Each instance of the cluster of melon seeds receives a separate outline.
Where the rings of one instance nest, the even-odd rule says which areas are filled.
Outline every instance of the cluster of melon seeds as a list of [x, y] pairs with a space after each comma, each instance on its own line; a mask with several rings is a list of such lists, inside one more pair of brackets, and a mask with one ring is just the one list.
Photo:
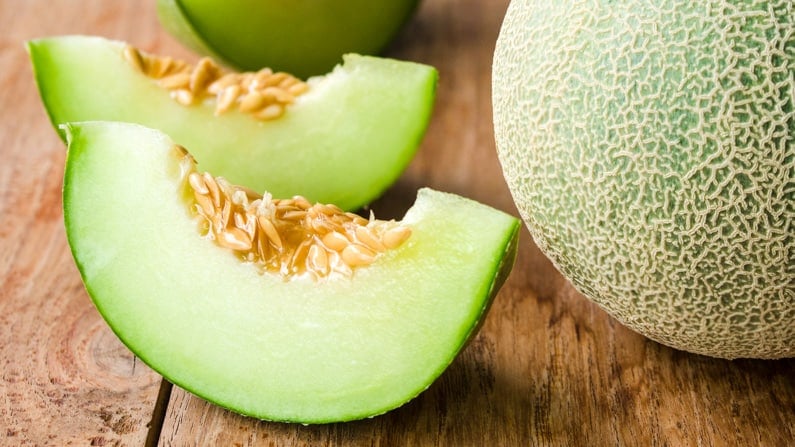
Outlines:
[[188, 106], [208, 98], [215, 98], [215, 114], [219, 115], [233, 108], [248, 114], [260, 120], [271, 120], [279, 117], [284, 113], [286, 106], [293, 103], [297, 97], [308, 90], [308, 84], [290, 74], [282, 72], [273, 72], [269, 67], [256, 72], [246, 72], [242, 73], [226, 71], [209, 58], [202, 58], [194, 67], [183, 61], [146, 54], [127, 44], [123, 51], [124, 59], [140, 72], [153, 79], [162, 87], [170, 91], [171, 95], [178, 103]]
[[188, 174], [188, 184], [196, 201], [195, 209], [202, 222], [202, 231], [219, 245], [235, 251], [243, 261], [255, 264], [264, 272], [276, 273], [287, 279], [309, 274], [315, 279], [325, 278], [334, 273], [351, 276], [354, 268], [370, 264], [381, 254], [404, 243], [411, 234], [410, 228], [393, 221], [376, 220], [372, 215], [367, 219], [332, 205], [312, 204], [300, 195], [289, 199], [274, 199], [267, 193], [263, 196], [241, 187], [232, 185], [223, 178], [193, 171]]

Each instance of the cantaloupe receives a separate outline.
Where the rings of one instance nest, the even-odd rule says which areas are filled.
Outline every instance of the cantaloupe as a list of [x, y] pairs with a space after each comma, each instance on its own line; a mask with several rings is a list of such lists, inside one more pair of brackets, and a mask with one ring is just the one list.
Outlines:
[[496, 143], [504, 174], [519, 210], [537, 244], [577, 289], [627, 326], [659, 342], [686, 351], [724, 358], [778, 358], [795, 356], [795, 40], [795, 4], [791, 0], [703, 1], [571, 1], [513, 0], [508, 10], [496, 47], [493, 71], [493, 96]]

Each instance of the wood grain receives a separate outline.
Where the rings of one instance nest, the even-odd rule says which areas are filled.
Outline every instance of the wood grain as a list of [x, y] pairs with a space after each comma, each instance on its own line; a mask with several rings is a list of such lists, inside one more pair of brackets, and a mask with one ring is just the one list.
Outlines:
[[97, 313], [85, 292], [65, 239], [61, 199], [65, 148], [52, 128], [38, 97], [24, 45], [25, 40], [46, 35], [69, 33], [89, 33], [136, 40], [143, 38], [143, 44], [156, 47], [161, 37], [152, 4], [141, 8], [137, 2], [10, 0], [0, 0], [0, 101], [0, 153], [0, 373], [0, 446], [123, 445], [140, 447], [146, 440], [161, 378], [139, 361], [120, 343]]
[[[60, 193], [65, 149], [51, 128], [35, 90], [23, 42], [32, 37], [69, 33], [96, 34], [130, 41], [146, 49], [189, 59], [194, 57], [165, 34], [155, 19], [154, 1], [94, 0], [0, 0], [0, 131], [0, 393], [0, 445], [144, 445], [148, 440], [164, 445], [294, 446], [645, 445], [668, 446], [785, 446], [795, 440], [795, 359], [772, 361], [725, 361], [679, 352], [650, 341], [626, 329], [574, 290], [537, 249], [525, 231], [515, 270], [497, 298], [480, 333], [436, 383], [410, 403], [381, 417], [349, 423], [307, 426], [263, 422], [233, 414], [174, 387], [167, 405], [157, 406], [160, 377], [134, 358], [104, 324], [84, 291], [64, 237]], [[428, 63], [440, 68], [438, 99], [431, 127], [419, 153], [403, 177], [373, 208], [384, 217], [399, 217], [413, 201], [416, 189], [423, 186], [459, 193], [515, 214], [496, 159], [491, 124], [490, 81], [491, 55], [507, 0], [423, 0], [420, 10], [389, 51], [392, 56]], [[163, 417], [162, 431], [148, 428]]]

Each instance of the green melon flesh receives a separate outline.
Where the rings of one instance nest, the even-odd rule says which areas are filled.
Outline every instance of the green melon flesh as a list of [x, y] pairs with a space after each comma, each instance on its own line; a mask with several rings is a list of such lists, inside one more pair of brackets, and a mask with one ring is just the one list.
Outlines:
[[536, 242], [578, 289], [626, 325], [655, 340], [683, 350], [718, 357], [795, 357], [795, 63], [795, 12], [792, 1], [593, 1], [512, 1], [496, 47], [493, 71], [494, 122], [500, 160], [514, 199]]
[[214, 116], [214, 100], [190, 107], [181, 106], [151, 79], [136, 71], [122, 58], [124, 43], [86, 36], [63, 36], [30, 41], [28, 47], [42, 98], [53, 124], [92, 120], [134, 122], [163, 131], [190, 148], [202, 169], [258, 191], [269, 190], [278, 198], [299, 194], [318, 202], [334, 203], [345, 209], [356, 209], [375, 199], [398, 178], [416, 152], [429, 122], [435, 95], [437, 71], [426, 65], [373, 57], [348, 55], [343, 64], [325, 76], [312, 79], [310, 91], [300, 96], [280, 119], [264, 122], [235, 110]]
[[158, 17], [165, 28], [183, 43], [200, 53], [210, 55], [235, 67], [252, 70], [267, 66], [302, 76], [323, 74], [334, 66], [344, 53], [377, 54], [391, 41], [416, 8], [418, 0], [391, 0], [375, 2], [371, 0], [312, 0], [308, 1], [252, 0], [158, 0]]
[[445, 370], [484, 317], [489, 304], [513, 265], [519, 220], [477, 202], [424, 188], [402, 221], [412, 229], [412, 236], [399, 248], [385, 253], [369, 266], [356, 269], [352, 277], [315, 281], [306, 277], [286, 281], [275, 275], [258, 273], [256, 268], [201, 236], [180, 173], [180, 159], [172, 141], [162, 133], [133, 124], [94, 122], [65, 125], [69, 145], [64, 184], [64, 212], [68, 240], [89, 294], [111, 328], [135, 354], [170, 381], [202, 397], [240, 413], [270, 420], [318, 423], [356, 419], [379, 414], [399, 406], [424, 390]]

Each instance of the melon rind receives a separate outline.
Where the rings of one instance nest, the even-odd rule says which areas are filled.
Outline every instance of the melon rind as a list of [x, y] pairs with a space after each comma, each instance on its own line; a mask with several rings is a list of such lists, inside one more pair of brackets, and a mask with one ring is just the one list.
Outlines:
[[179, 40], [200, 54], [213, 56], [226, 61], [229, 66], [253, 71], [266, 66], [302, 77], [323, 74], [333, 67], [341, 55], [346, 53], [379, 54], [395, 37], [416, 9], [419, 0], [394, 0], [375, 2], [368, 0], [316, 0], [304, 2], [232, 0], [157, 0], [157, 12], [162, 26]]
[[493, 71], [494, 126], [500, 161], [516, 204], [537, 244], [576, 288], [627, 326], [659, 342], [682, 350], [718, 357], [782, 358], [795, 356], [795, 9], [792, 1], [544, 1], [514, 0], [509, 7], [496, 47]]
[[[193, 24], [188, 20], [185, 14], [184, 8], [178, 0], [157, 0], [156, 7], [157, 15], [160, 23], [169, 33], [184, 45], [201, 55], [207, 56], [224, 65], [230, 67], [235, 67], [235, 64], [223, 56], [204, 39], [200, 35]], [[258, 68], [251, 68], [255, 70]]]
[[137, 356], [168, 380], [210, 401], [240, 413], [262, 419], [308, 423], [336, 422], [373, 416], [395, 408], [421, 393], [446, 369], [474, 332], [513, 265], [520, 222], [516, 217], [459, 196], [423, 188], [401, 222], [412, 229], [412, 236], [397, 249], [386, 252], [368, 266], [357, 268], [351, 278], [331, 277], [316, 282], [307, 276], [286, 280], [276, 274], [260, 274], [256, 267], [201, 236], [198, 220], [192, 215], [179, 152], [171, 139], [157, 131], [131, 123], [73, 123], [64, 127], [69, 144], [63, 198], [67, 238], [89, 295], [110, 327]]

